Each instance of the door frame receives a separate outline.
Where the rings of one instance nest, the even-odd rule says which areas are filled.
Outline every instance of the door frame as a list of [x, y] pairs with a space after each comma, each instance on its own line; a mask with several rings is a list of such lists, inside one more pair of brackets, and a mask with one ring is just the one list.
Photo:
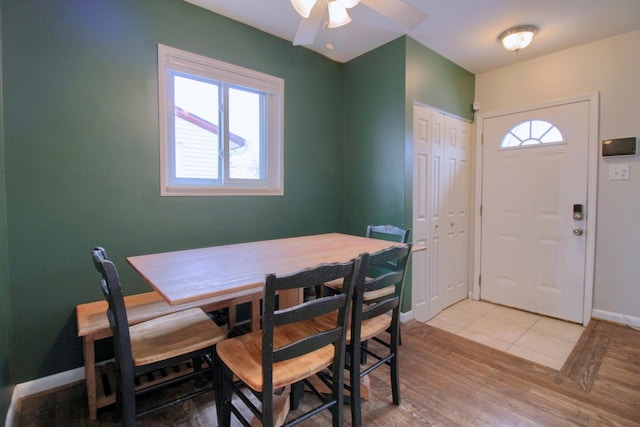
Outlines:
[[589, 103], [588, 144], [588, 167], [587, 194], [585, 226], [586, 230], [586, 249], [583, 309], [583, 325], [587, 325], [591, 317], [593, 306], [593, 296], [595, 261], [595, 250], [597, 203], [597, 186], [599, 151], [599, 92], [594, 92], [575, 96], [484, 113], [478, 113], [476, 120], [475, 145], [476, 145], [475, 166], [474, 223], [473, 272], [472, 276], [473, 284], [473, 299], [479, 300], [481, 296], [480, 276], [481, 272], [482, 224], [481, 212], [482, 198], [483, 162], [483, 123], [485, 119], [504, 115], [524, 112], [535, 109], [547, 108], [565, 104], [585, 101]]

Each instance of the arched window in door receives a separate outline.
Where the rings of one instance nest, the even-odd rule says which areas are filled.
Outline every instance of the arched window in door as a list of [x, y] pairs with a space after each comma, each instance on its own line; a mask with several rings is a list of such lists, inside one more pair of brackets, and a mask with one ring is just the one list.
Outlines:
[[543, 120], [537, 120], [533, 119], [524, 121], [518, 124], [505, 134], [501, 141], [500, 148], [505, 149], [515, 148], [543, 144], [560, 144], [565, 143], [563, 136], [559, 129], [551, 123]]

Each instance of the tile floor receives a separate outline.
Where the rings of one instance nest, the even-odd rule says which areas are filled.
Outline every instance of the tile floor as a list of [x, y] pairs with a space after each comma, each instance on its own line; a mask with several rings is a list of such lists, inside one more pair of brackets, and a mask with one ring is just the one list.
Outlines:
[[560, 370], [580, 337], [585, 328], [580, 325], [481, 301], [477, 301], [466, 299], [444, 310], [428, 322], [427, 324], [537, 363]]

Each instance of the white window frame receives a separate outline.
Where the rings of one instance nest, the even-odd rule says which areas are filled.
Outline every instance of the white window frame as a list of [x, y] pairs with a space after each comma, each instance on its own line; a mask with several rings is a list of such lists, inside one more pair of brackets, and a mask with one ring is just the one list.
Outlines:
[[[283, 128], [284, 106], [284, 80], [273, 76], [164, 45], [158, 44], [159, 137], [160, 141], [160, 180], [161, 196], [220, 196], [237, 195], [244, 196], [253, 195], [276, 196], [284, 194]], [[177, 72], [191, 75], [197, 78], [209, 79], [257, 91], [265, 95], [265, 157], [264, 161], [265, 171], [263, 179], [231, 179], [225, 176], [218, 184], [207, 180], [191, 180], [187, 181], [175, 179], [172, 164], [174, 145], [174, 120], [173, 83], [172, 75]]]

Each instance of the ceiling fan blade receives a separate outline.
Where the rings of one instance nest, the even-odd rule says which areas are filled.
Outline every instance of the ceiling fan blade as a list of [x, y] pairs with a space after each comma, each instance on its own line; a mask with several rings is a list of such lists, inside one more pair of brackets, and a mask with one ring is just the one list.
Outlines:
[[293, 45], [308, 45], [312, 44], [321, 25], [324, 16], [325, 10], [323, 7], [324, 2], [316, 2], [315, 6], [312, 9], [308, 18], [301, 18], [296, 34], [293, 41]]
[[361, 0], [361, 2], [381, 14], [387, 17], [397, 23], [409, 29], [413, 29], [424, 21], [428, 19], [428, 15], [420, 10], [408, 4], [401, 0]]

